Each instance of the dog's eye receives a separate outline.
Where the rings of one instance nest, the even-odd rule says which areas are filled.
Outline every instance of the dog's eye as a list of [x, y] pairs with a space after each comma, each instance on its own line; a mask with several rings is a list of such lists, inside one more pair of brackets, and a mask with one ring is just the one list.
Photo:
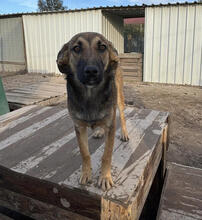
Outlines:
[[100, 44], [99, 46], [98, 44], [98, 49], [102, 51], [105, 51], [106, 49], [106, 45], [102, 44]]
[[79, 53], [81, 50], [80, 46], [74, 46], [73, 48], [74, 52]]

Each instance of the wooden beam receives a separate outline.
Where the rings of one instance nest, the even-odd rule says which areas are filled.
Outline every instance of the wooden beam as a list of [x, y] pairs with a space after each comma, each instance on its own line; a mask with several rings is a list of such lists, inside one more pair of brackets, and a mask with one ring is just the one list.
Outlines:
[[74, 189], [74, 190], [61, 185], [56, 184], [48, 181], [39, 179], [23, 174], [18, 173], [11, 170], [0, 165], [0, 187], [20, 194], [40, 201], [46, 203], [50, 204], [68, 211], [76, 213], [94, 219], [99, 219], [100, 207], [100, 199], [95, 195], [90, 194]]
[[[42, 220], [46, 219], [53, 220], [69, 219], [84, 220], [92, 220], [92, 219], [80, 215], [57, 207], [40, 201], [23, 195], [18, 193], [13, 192], [0, 187], [0, 205], [1, 205], [8, 208], [12, 210], [28, 216], [38, 220]], [[11, 218], [4, 216], [0, 214], [0, 219], [3, 220], [11, 220]]]

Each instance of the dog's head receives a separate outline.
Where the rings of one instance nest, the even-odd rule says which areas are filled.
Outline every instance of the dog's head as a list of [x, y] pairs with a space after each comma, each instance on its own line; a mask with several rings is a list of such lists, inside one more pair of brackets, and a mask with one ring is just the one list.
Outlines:
[[103, 79], [107, 74], [111, 73], [113, 69], [116, 69], [118, 61], [119, 61], [117, 52], [114, 48], [111, 42], [110, 42], [104, 37], [100, 34], [92, 32], [84, 32], [86, 33], [81, 33], [74, 36], [69, 42], [65, 44], [59, 52], [57, 58], [57, 64], [60, 71], [61, 72], [67, 75], [72, 75], [78, 78], [81, 83], [85, 85], [90, 86], [98, 85]]

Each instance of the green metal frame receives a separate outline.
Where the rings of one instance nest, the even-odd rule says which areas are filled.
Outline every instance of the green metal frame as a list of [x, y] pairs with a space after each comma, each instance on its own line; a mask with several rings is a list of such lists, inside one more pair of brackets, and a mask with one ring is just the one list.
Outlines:
[[9, 106], [7, 100], [4, 89], [1, 77], [0, 78], [0, 115], [6, 114], [6, 113], [10, 112]]

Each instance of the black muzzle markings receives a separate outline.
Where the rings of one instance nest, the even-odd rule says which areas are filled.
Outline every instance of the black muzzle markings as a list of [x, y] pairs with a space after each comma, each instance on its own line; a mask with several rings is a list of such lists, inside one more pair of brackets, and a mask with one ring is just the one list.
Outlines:
[[91, 62], [88, 62], [90, 61], [84, 59], [80, 59], [77, 65], [77, 76], [80, 82], [85, 85], [88, 86], [95, 86], [99, 84], [103, 79], [104, 71], [104, 67], [103, 62], [99, 61], [91, 60]]

